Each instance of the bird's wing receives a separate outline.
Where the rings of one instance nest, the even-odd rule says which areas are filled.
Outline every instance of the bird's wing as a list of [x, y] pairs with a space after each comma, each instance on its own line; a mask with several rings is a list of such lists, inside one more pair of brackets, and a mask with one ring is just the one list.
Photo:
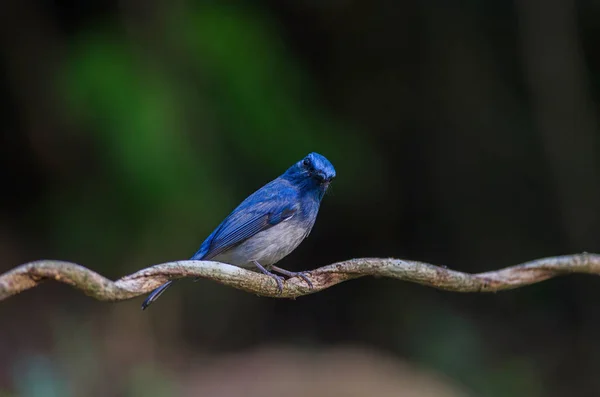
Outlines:
[[288, 192], [274, 192], [269, 189], [265, 192], [261, 189], [249, 197], [224, 220], [206, 240], [192, 259], [210, 259], [234, 247], [255, 235], [293, 217], [298, 210], [294, 200], [290, 199]]

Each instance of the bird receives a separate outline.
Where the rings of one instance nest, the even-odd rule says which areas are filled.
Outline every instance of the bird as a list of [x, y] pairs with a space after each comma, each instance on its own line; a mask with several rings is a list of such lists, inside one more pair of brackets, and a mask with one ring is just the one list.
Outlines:
[[[204, 241], [190, 260], [212, 260], [245, 268], [255, 268], [275, 280], [279, 293], [283, 292], [283, 278], [274, 272], [290, 277], [300, 276], [312, 289], [312, 284], [305, 272], [292, 272], [273, 265], [293, 251], [310, 233], [314, 225], [323, 197], [336, 175], [335, 169], [329, 160], [316, 152], [312, 152], [288, 168], [285, 172], [250, 195], [224, 219]], [[150, 293], [141, 306], [143, 311], [158, 298], [164, 291], [171, 286], [174, 280], [170, 280]]]

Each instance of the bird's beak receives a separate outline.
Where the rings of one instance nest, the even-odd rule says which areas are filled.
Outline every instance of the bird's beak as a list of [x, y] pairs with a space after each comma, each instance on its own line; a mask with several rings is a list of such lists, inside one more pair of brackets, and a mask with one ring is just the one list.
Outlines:
[[329, 186], [333, 179], [333, 177], [329, 176], [327, 176], [323, 173], [318, 173], [317, 176], [318, 181], [319, 179], [319, 183], [322, 187], [326, 188]]
[[321, 184], [324, 188], [328, 188], [333, 179], [334, 178], [323, 178], [321, 182]]

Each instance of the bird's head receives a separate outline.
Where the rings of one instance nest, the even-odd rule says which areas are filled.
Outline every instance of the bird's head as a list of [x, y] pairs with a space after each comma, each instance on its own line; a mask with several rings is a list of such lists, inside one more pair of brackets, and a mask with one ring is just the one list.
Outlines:
[[296, 163], [283, 174], [283, 178], [307, 188], [316, 188], [324, 193], [333, 179], [335, 178], [336, 174], [334, 167], [325, 157], [317, 153], [314, 152], [309, 154], [301, 160]]

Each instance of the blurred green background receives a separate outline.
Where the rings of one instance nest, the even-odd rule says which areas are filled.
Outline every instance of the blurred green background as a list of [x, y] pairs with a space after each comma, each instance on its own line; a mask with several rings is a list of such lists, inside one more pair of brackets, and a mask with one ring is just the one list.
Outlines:
[[[114, 279], [156, 263], [191, 257], [205, 237], [241, 200], [312, 150], [329, 157], [339, 174], [324, 202], [312, 235], [280, 265], [297, 271], [355, 257], [397, 257], [442, 264], [461, 271], [482, 272], [540, 257], [600, 250], [599, 113], [600, 83], [600, 2], [587, 0], [477, 1], [225, 1], [65, 1], [7, 0], [0, 3], [0, 94], [2, 98], [0, 140], [0, 272], [40, 257], [75, 261]], [[295, 301], [261, 298], [205, 281], [177, 285], [146, 312], [140, 311], [141, 298], [116, 304], [96, 302], [64, 285], [49, 283], [0, 303], [0, 396], [438, 396], [543, 397], [600, 395], [600, 320], [596, 301], [600, 285], [593, 276], [573, 276], [499, 294], [456, 294], [386, 279], [358, 279]]]

